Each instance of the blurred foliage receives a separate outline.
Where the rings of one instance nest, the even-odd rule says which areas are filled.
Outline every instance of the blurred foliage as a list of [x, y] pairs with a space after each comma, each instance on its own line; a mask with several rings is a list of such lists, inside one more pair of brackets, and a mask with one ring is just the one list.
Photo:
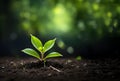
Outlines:
[[[120, 36], [120, 10], [120, 1], [118, 0], [9, 0], [8, 5], [5, 9], [8, 8], [8, 13], [6, 12], [4, 12], [8, 14], [1, 13], [0, 16], [0, 21], [3, 23], [0, 23], [1, 29], [0, 27], [0, 32], [2, 32], [2, 34], [6, 34], [3, 32], [4, 30], [8, 32], [7, 34], [9, 34], [10, 32], [8, 31], [13, 30], [15, 31], [12, 33], [10, 35], [13, 40], [16, 36], [16, 33], [13, 33], [16, 32], [20, 32], [20, 33], [24, 32], [28, 34], [32, 33], [33, 34], [37, 34], [43, 38], [47, 39], [53, 37], [57, 37], [59, 40], [57, 44], [61, 49], [65, 49], [65, 47], [70, 53], [74, 52], [74, 47], [79, 45], [78, 43], [90, 42], [94, 42], [102, 38], [107, 35], [116, 35]], [[3, 5], [2, 6], [3, 2], [1, 2], [0, 5], [0, 9], [2, 9]], [[6, 30], [9, 28], [8, 26], [12, 24], [10, 30]], [[67, 46], [68, 44], [68, 48], [66, 48], [66, 44]], [[5, 22], [9, 20], [10, 22]], [[7, 23], [8, 25], [5, 24]], [[6, 18], [7, 16], [7, 20]]]
[[118, 17], [120, 14], [120, 1], [118, 0], [76, 0], [12, 0], [11, 6], [11, 10], [13, 11], [15, 16], [18, 18], [19, 22], [18, 26], [29, 33], [34, 33], [38, 32], [38, 33], [46, 36], [53, 35], [58, 36], [68, 34], [72, 36], [77, 36], [78, 34], [78, 38], [83, 39], [97, 38], [99, 38], [106, 34], [107, 33], [115, 33], [120, 34], [120, 28], [118, 28], [118, 23], [119, 18]]

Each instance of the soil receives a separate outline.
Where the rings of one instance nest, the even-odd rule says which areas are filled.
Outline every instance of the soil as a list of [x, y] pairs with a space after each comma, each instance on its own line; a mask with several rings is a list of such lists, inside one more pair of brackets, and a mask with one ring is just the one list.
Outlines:
[[112, 59], [113, 58], [101, 59], [83, 59], [79, 61], [78, 61], [74, 58], [67, 58], [57, 59], [59, 58], [53, 59], [49, 59], [46, 63], [46, 67], [43, 67], [43, 63], [40, 63], [37, 59], [31, 58], [21, 58], [7, 57], [3, 57], [1, 58], [0, 59], [0, 81], [120, 81], [120, 59], [116, 58]]

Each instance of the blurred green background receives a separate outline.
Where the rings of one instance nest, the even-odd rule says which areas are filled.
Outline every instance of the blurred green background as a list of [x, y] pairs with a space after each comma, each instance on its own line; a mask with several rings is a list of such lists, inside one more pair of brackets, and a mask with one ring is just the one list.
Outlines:
[[31, 47], [30, 38], [30, 34], [32, 34], [38, 37], [44, 42], [50, 39], [57, 38], [57, 40], [54, 48], [53, 51], [55, 50], [61, 52], [65, 57], [70, 56], [78, 56], [80, 55], [84, 57], [94, 57], [115, 56], [119, 56], [120, 50], [120, 1], [118, 0], [0, 0], [0, 53], [1, 51], [0, 56], [8, 56], [6, 55], [18, 56], [25, 55], [19, 51], [27, 47]]

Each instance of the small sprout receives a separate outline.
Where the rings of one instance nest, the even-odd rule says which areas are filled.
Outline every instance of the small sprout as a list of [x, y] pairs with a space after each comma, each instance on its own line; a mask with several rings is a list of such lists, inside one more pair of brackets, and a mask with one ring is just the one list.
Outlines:
[[82, 59], [81, 56], [77, 56], [76, 59], [76, 60], [80, 61]]
[[44, 54], [54, 46], [56, 39], [56, 38], [52, 40], [47, 41], [44, 45], [42, 44], [41, 40], [31, 34], [31, 42], [34, 47], [40, 52], [40, 54], [38, 53], [34, 50], [30, 48], [27, 48], [21, 51], [23, 52], [38, 59], [43, 62], [44, 62], [44, 66], [45, 68], [45, 63], [48, 58], [58, 57], [63, 56], [63, 55], [57, 52], [53, 52], [48, 54], [45, 56]]

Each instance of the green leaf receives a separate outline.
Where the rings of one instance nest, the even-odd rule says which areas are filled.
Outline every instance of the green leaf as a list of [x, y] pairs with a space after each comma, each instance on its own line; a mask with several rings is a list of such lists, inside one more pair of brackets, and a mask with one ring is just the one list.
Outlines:
[[63, 56], [63, 55], [57, 52], [53, 52], [49, 54], [44, 58], [44, 60], [50, 58], [56, 57], [60, 57]]
[[32, 44], [37, 50], [41, 51], [44, 50], [39, 48], [43, 48], [42, 42], [36, 37], [32, 35], [31, 36], [31, 42]]
[[27, 48], [21, 51], [29, 55], [37, 58], [40, 59], [40, 57], [38, 53], [34, 50], [30, 48]]
[[54, 45], [56, 38], [55, 39], [47, 41], [44, 45], [43, 51], [44, 53], [52, 48]]

